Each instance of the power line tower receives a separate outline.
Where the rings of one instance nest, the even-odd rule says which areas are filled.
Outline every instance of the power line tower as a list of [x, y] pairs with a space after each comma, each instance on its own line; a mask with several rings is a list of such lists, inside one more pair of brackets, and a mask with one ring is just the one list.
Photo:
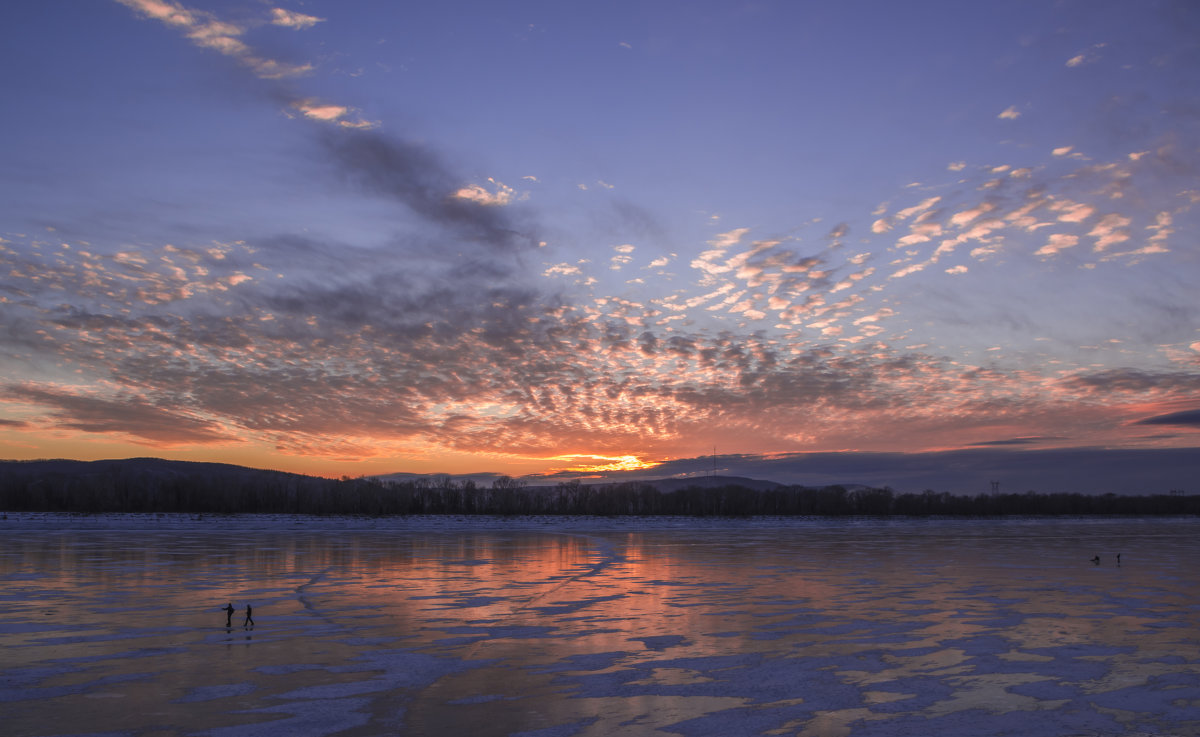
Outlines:
[[991, 481], [991, 495], [995, 496], [999, 494], [999, 490], [1000, 482], [998, 481]]

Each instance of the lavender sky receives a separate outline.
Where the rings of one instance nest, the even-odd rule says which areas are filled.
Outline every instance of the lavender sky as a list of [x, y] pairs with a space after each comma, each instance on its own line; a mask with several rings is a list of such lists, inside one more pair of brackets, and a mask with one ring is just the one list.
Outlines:
[[0, 85], [6, 102], [0, 130], [0, 457], [158, 457], [223, 461], [329, 475], [408, 471], [533, 473], [686, 460], [716, 452], [766, 460], [842, 451], [906, 454], [976, 448], [1179, 448], [1200, 446], [1200, 176], [1200, 6], [1190, 2], [431, 2], [51, 0], [0, 4]]

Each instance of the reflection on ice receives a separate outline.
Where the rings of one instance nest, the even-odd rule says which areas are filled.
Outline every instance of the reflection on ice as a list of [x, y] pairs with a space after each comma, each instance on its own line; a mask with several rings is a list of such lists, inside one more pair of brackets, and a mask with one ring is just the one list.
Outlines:
[[[591, 735], [1001, 735], [1200, 734], [1200, 522], [1193, 520], [553, 520], [228, 518], [197, 521], [171, 517], [70, 518], [9, 516], [0, 551], [0, 677], [6, 733], [16, 735], [128, 734], [293, 735], [455, 734], [583, 737]], [[246, 604], [253, 605], [257, 627], [239, 627]], [[229, 629], [220, 610], [230, 600], [238, 611]]]

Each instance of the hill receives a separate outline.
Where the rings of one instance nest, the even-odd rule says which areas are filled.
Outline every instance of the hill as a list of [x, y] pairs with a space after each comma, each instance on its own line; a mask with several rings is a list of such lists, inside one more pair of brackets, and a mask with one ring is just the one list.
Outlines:
[[154, 457], [91, 461], [62, 460], [0, 461], [0, 509], [84, 512], [134, 511], [145, 512], [236, 512], [297, 511], [301, 500], [330, 494], [342, 482], [280, 471], [256, 469], [230, 464], [163, 460]]

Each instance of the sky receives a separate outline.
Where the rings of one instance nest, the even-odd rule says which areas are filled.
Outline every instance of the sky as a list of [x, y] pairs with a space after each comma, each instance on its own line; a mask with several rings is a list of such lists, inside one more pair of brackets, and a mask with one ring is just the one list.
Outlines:
[[89, 459], [140, 456], [228, 462], [331, 476], [439, 472], [600, 476], [621, 470], [693, 472], [736, 457], [740, 471], [817, 457], [933, 458], [949, 452], [1123, 451], [1148, 460], [1158, 451], [1200, 447], [1200, 6], [1189, 2], [519, 2], [357, 3], [287, 0], [49, 2], [2, 4], [0, 177], [0, 457]]

